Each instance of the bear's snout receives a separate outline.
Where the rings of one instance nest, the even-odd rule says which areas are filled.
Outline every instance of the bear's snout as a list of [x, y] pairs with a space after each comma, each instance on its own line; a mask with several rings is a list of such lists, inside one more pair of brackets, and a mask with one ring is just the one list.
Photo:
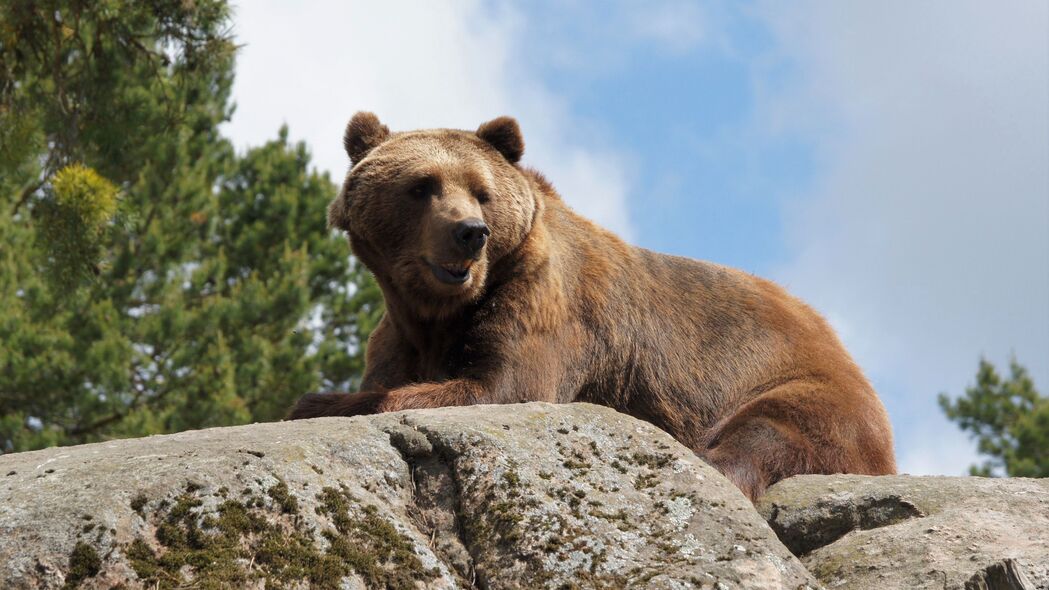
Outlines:
[[478, 218], [469, 218], [456, 223], [453, 229], [453, 237], [456, 244], [462, 251], [465, 256], [469, 258], [476, 258], [487, 242], [487, 238], [491, 235], [491, 231], [484, 221]]

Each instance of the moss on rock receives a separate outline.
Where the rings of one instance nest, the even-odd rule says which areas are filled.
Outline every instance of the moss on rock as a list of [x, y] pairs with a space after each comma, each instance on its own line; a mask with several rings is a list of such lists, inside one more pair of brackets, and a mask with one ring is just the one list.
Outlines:
[[277, 484], [270, 488], [267, 493], [281, 509], [284, 514], [297, 514], [299, 509], [297, 499], [289, 493], [288, 487], [283, 480], [279, 480]]
[[75, 546], [70, 556], [70, 566], [63, 589], [70, 590], [78, 587], [83, 580], [94, 576], [99, 572], [101, 565], [101, 560], [96, 550], [91, 546], [83, 542], [78, 542]]
[[318, 512], [331, 518], [336, 530], [323, 533], [329, 544], [329, 553], [338, 557], [364, 579], [366, 586], [373, 588], [411, 589], [416, 587], [415, 580], [429, 580], [438, 576], [438, 571], [425, 568], [414, 550], [412, 543], [391, 524], [380, 516], [376, 507], [371, 505], [363, 506], [359, 516], [350, 514], [350, 506], [359, 502], [350, 493], [325, 486], [318, 498], [321, 503], [318, 507]]
[[148, 500], [144, 494], [139, 493], [130, 501], [130, 506], [134, 511], [140, 515], [142, 515], [142, 510], [146, 504]]
[[225, 499], [210, 513], [202, 513], [203, 501], [196, 496], [201, 487], [194, 486], [178, 497], [165, 513], [161, 507], [153, 516], [157, 519], [156, 550], [145, 540], [137, 539], [124, 548], [129, 562], [140, 579], [151, 587], [166, 589], [190, 585], [204, 589], [242, 587], [253, 581], [264, 581], [266, 588], [308, 587], [322, 589], [337, 589], [344, 578], [356, 574], [371, 588], [415, 588], [415, 580], [432, 580], [438, 572], [424, 568], [410, 541], [379, 515], [375, 507], [367, 506], [351, 512], [357, 501], [347, 493], [326, 487], [318, 496], [318, 513], [328, 516], [335, 527], [320, 534], [328, 543], [324, 550], [304, 526], [288, 522], [280, 516], [299, 514], [299, 503], [282, 480], [265, 492], [272, 500], [268, 508], [264, 499], [249, 493], [241, 500]]

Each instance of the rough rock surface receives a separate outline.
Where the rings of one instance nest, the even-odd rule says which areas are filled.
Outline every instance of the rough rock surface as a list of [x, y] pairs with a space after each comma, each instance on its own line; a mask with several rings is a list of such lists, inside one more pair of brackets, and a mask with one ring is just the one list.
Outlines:
[[0, 588], [276, 587], [293, 588], [803, 588], [817, 585], [744, 498], [727, 480], [667, 435], [644, 423], [599, 406], [529, 404], [510, 406], [476, 406], [345, 419], [333, 418], [217, 429], [0, 456]]
[[843, 476], [797, 476], [774, 485], [757, 505], [781, 539], [828, 588], [998, 589], [1049, 589], [1049, 479], [996, 479], [969, 477]]

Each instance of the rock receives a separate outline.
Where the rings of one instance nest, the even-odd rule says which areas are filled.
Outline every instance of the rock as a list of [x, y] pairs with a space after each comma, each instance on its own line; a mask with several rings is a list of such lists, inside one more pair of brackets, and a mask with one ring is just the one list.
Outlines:
[[780, 542], [745, 498], [721, 475], [657, 428], [600, 406], [529, 404], [509, 406], [480, 406], [224, 428], [0, 456], [0, 506], [0, 588], [280, 587], [289, 588], [807, 588], [817, 583]]
[[976, 573], [964, 586], [965, 590], [1032, 590], [1036, 587], [1025, 575], [1022, 567], [1014, 559], [1007, 559], [990, 566]]
[[1049, 479], [1003, 479], [968, 477], [840, 476], [796, 476], [772, 486], [757, 506], [780, 538], [828, 588], [991, 589], [1049, 589]]

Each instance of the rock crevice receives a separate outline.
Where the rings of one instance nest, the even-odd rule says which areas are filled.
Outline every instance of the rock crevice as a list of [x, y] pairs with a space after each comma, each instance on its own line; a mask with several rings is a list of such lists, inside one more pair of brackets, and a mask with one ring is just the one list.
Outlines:
[[464, 532], [459, 486], [454, 474], [453, 464], [454, 458], [446, 455], [447, 450], [438, 451], [423, 428], [410, 424], [405, 417], [400, 423], [387, 429], [391, 445], [399, 452], [409, 471], [413, 502], [408, 508], [408, 514], [420, 532], [429, 539], [430, 546], [445, 563], [455, 572], [457, 579], [465, 588], [486, 590], [487, 586], [479, 583], [474, 567], [474, 556], [470, 550], [472, 544]]
[[831, 544], [852, 531], [872, 529], [889, 526], [910, 518], [918, 518], [925, 516], [915, 505], [898, 496], [870, 496], [858, 498], [851, 502], [820, 501], [805, 511], [781, 510], [779, 505], [771, 502], [766, 510], [766, 519], [781, 541], [797, 556], [804, 556], [812, 551]]

